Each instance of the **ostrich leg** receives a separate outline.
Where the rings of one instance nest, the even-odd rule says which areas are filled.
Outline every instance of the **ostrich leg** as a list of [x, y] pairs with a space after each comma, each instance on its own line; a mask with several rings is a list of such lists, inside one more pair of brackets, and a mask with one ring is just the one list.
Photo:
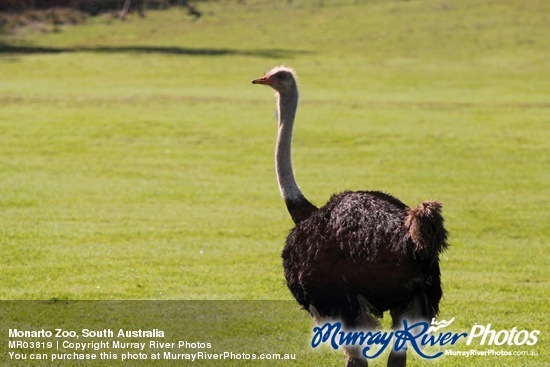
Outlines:
[[[402, 350], [403, 351], [395, 351], [395, 347], [392, 349], [388, 358], [387, 367], [406, 367], [406, 351]], [[402, 320], [407, 317], [407, 310], [402, 307], [398, 307], [391, 310], [390, 311], [391, 316], [393, 321], [393, 329], [395, 330], [399, 329], [403, 325]]]
[[[357, 298], [357, 303], [359, 307], [359, 312], [357, 316], [352, 319], [358, 324], [355, 326], [366, 330], [374, 330], [380, 327], [379, 322], [373, 314], [374, 306], [368, 302], [364, 296], [360, 295]], [[367, 367], [368, 365], [367, 359], [362, 356], [362, 346], [354, 346], [345, 348], [347, 358], [348, 356], [346, 367]]]
[[[409, 322], [414, 322], [422, 320], [431, 320], [431, 318], [435, 317], [434, 309], [427, 306], [427, 301], [426, 294], [420, 292], [416, 297], [411, 300], [408, 304], [391, 309], [390, 312], [392, 318], [394, 330], [403, 328], [403, 320], [407, 320]], [[406, 367], [406, 350], [397, 351], [393, 348], [388, 359], [387, 367]]]

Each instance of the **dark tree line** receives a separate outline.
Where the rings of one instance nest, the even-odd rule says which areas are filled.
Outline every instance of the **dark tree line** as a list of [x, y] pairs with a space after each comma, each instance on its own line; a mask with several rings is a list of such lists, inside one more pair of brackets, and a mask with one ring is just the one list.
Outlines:
[[173, 5], [178, 5], [186, 7], [191, 15], [198, 17], [202, 14], [187, 0], [0, 0], [0, 12], [7, 12], [14, 13], [32, 10], [42, 10], [54, 8], [68, 8], [84, 12], [92, 15], [96, 15], [100, 13], [114, 11], [127, 11], [136, 10], [143, 14], [144, 9], [152, 9], [167, 8]]

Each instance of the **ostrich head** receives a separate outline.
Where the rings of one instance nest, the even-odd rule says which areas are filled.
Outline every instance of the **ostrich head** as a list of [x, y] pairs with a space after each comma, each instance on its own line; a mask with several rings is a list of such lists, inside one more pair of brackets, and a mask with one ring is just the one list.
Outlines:
[[293, 69], [283, 66], [279, 66], [274, 68], [265, 74], [265, 76], [261, 78], [252, 80], [252, 84], [262, 84], [267, 85], [271, 87], [281, 94], [283, 94], [286, 92], [290, 92], [296, 89], [296, 74]]

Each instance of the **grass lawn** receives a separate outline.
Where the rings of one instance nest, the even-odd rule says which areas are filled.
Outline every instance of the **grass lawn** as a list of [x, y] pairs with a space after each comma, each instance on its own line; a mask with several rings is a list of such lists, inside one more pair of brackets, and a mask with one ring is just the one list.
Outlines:
[[[541, 330], [537, 358], [443, 358], [433, 363], [444, 366], [549, 366], [548, 279], [550, 140], [550, 3], [546, 1], [373, 1], [277, 2], [254, 0], [198, 3], [205, 16], [192, 22], [182, 10], [150, 11], [144, 19], [135, 16], [122, 23], [108, 16], [89, 18], [85, 24], [49, 34], [28, 30], [0, 37], [0, 248], [0, 300], [291, 300], [284, 282], [279, 253], [292, 223], [276, 186], [273, 157], [276, 128], [272, 91], [249, 83], [274, 65], [286, 64], [298, 70], [301, 93], [293, 151], [297, 178], [307, 198], [321, 206], [332, 193], [346, 189], [372, 189], [388, 191], [412, 206], [425, 199], [442, 200], [451, 246], [441, 259], [444, 290], [440, 319], [456, 318], [454, 328], [468, 331], [474, 323], [492, 324], [494, 329]], [[344, 363], [342, 353], [327, 350], [306, 353], [331, 365]], [[297, 307], [288, 313], [309, 329], [312, 323]], [[423, 365], [423, 360], [412, 358], [411, 366]], [[385, 366], [385, 357], [371, 365]], [[309, 365], [306, 358], [293, 365]]]

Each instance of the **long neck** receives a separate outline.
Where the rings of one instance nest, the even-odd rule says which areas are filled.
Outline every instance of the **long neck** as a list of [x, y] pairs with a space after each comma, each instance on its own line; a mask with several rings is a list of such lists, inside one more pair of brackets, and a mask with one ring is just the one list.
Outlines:
[[308, 218], [317, 208], [306, 199], [302, 193], [298, 185], [294, 176], [291, 159], [291, 147], [293, 128], [298, 102], [298, 92], [296, 87], [292, 91], [279, 94], [278, 109], [278, 133], [275, 156], [276, 164], [276, 171], [279, 188], [293, 221], [296, 223]]

